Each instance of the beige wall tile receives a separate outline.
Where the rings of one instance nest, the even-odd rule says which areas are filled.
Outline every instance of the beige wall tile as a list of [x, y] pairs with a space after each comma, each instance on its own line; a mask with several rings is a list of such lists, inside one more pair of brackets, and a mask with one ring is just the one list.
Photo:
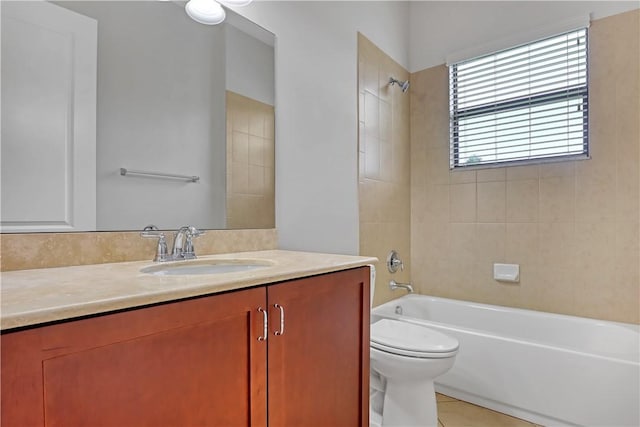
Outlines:
[[476, 250], [478, 238], [476, 234], [476, 224], [472, 223], [451, 223], [449, 229], [449, 253], [447, 258], [450, 260], [455, 260], [455, 263], [462, 268], [472, 268], [476, 257]]
[[574, 292], [572, 272], [567, 270], [552, 271], [541, 269], [538, 276], [538, 280], [535, 287], [525, 288], [521, 288], [521, 296], [522, 300], [525, 304], [524, 308], [541, 311], [560, 313], [570, 315], [575, 315], [574, 306], [575, 308]]
[[[586, 174], [586, 175], [576, 175], [575, 204], [575, 220], [579, 222], [613, 221], [616, 216], [616, 187], [615, 174], [611, 175], [602, 175]], [[611, 168], [615, 173], [615, 168]]]
[[495, 263], [503, 263], [505, 258], [506, 230], [506, 225], [503, 223], [486, 224], [478, 223], [476, 226], [476, 238], [474, 251], [475, 253], [475, 260], [480, 263], [486, 264], [491, 266]]
[[576, 162], [572, 161], [561, 161], [559, 162], [543, 163], [538, 165], [539, 174], [540, 178], [561, 177], [571, 177], [575, 175], [576, 167]]
[[[511, 263], [518, 264], [520, 269], [519, 283], [513, 286], [529, 290], [536, 288], [538, 281], [538, 272], [540, 267], [539, 260], [538, 223], [507, 223], [506, 227], [505, 256], [505, 263]], [[520, 293], [509, 305], [520, 307], [527, 307], [527, 301], [525, 301]]]
[[539, 252], [540, 268], [538, 272], [538, 282], [535, 288], [523, 289], [523, 296], [528, 302], [530, 308], [555, 312], [563, 312], [569, 314], [575, 314], [575, 278], [576, 264], [574, 223], [539, 223]]
[[365, 136], [365, 147], [364, 156], [365, 178], [372, 179], [381, 179], [381, 152], [380, 141], [376, 138], [372, 136]]
[[235, 161], [239, 163], [249, 163], [249, 138], [248, 134], [239, 132], [232, 132], [232, 148], [231, 153], [232, 157], [232, 161]]
[[532, 165], [527, 165], [508, 167], [506, 169], [506, 176], [508, 181], [516, 180], [537, 179], [539, 178], [539, 166], [536, 164], [530, 164]]
[[268, 105], [229, 91], [226, 95], [227, 109], [227, 116], [233, 118], [227, 120], [227, 227], [232, 228], [267, 227], [275, 227], [275, 179], [274, 175], [275, 151], [273, 124], [275, 115], [273, 106]]
[[441, 223], [449, 221], [449, 193], [450, 187], [447, 185], [429, 185], [424, 189], [425, 203], [425, 209], [423, 215], [425, 219], [432, 222]]
[[231, 192], [235, 194], [248, 194], [249, 190], [249, 172], [248, 165], [244, 163], [232, 162], [231, 167]]
[[401, 140], [408, 141], [409, 139], [407, 135], [401, 139], [397, 138], [393, 140], [392, 149], [392, 182], [400, 183], [408, 187], [410, 186], [410, 182], [411, 174], [410, 176], [411, 162], [411, 151], [407, 144], [399, 144], [398, 140], [403, 141]]
[[496, 281], [493, 277], [493, 263], [482, 263], [478, 262], [475, 267], [474, 274], [473, 300], [479, 302], [500, 305], [519, 307], [521, 298], [521, 288], [519, 283], [511, 283]]
[[502, 167], [496, 167], [498, 168], [481, 169], [477, 171], [477, 182], [503, 181], [507, 180], [506, 179], [506, 168]]
[[[427, 150], [425, 145], [415, 139], [413, 133], [411, 135], [411, 144], [410, 151], [411, 155], [410, 168], [410, 185], [413, 187], [423, 187], [427, 185], [427, 176], [426, 172], [427, 168]], [[448, 185], [448, 182], [444, 184]]]
[[378, 188], [380, 184], [378, 181], [367, 179], [361, 180], [359, 186], [359, 201], [360, 223], [367, 222], [382, 222], [382, 211], [387, 201], [379, 197], [379, 192]]
[[575, 230], [576, 263], [575, 284], [575, 313], [581, 315], [592, 313], [599, 317], [608, 317], [612, 310], [616, 296], [616, 287], [606, 286], [616, 277], [616, 258], [615, 254], [616, 242], [616, 227], [614, 223], [599, 222], [595, 223], [576, 223]]
[[[392, 123], [392, 119], [393, 115], [390, 103], [381, 100], [379, 103], [379, 137], [381, 141], [391, 142], [392, 138], [392, 130], [393, 132]], [[366, 116], [365, 119], [366, 122]]]
[[253, 195], [260, 195], [264, 194], [264, 181], [265, 169], [261, 166], [249, 165], [249, 193]]
[[505, 222], [506, 214], [506, 183], [503, 181], [496, 181], [492, 182], [481, 182], [477, 184], [477, 221], [481, 223], [490, 223]]
[[420, 224], [412, 224], [412, 233], [420, 233], [421, 239], [411, 239], [412, 251], [416, 250], [420, 255], [419, 257], [412, 257], [412, 264], [420, 264], [425, 260], [445, 260], [449, 263], [451, 259], [450, 254], [451, 238], [450, 229], [453, 224], [445, 223], [446, 224], [430, 223]]
[[625, 222], [621, 221], [616, 223], [616, 233], [615, 266], [616, 272], [614, 282], [616, 285], [613, 289], [617, 294], [615, 302], [609, 306], [608, 319], [626, 322], [640, 323], [640, 313], [637, 302], [640, 301], [640, 223], [636, 221]]
[[245, 110], [241, 108], [243, 103], [242, 101], [238, 101], [235, 105], [239, 107], [237, 111], [233, 111], [231, 115], [232, 117], [233, 130], [239, 132], [247, 134], [249, 133], [249, 113]]
[[506, 186], [506, 218], [509, 223], [526, 222], [538, 222], [539, 179], [529, 179], [523, 180], [507, 181]]
[[271, 137], [266, 137], [263, 139], [264, 145], [264, 158], [263, 162], [264, 166], [268, 168], [275, 169], [275, 140]]
[[362, 74], [362, 79], [360, 82], [360, 88], [369, 92], [372, 94], [377, 96], [379, 92], [379, 83], [378, 68], [377, 64], [373, 64], [366, 60], [360, 63], [360, 71]]
[[455, 184], [450, 186], [450, 222], [476, 222], [476, 186], [475, 182], [470, 184]]
[[364, 128], [365, 136], [380, 139], [379, 128], [380, 123], [379, 118], [380, 103], [377, 96], [369, 92], [365, 92], [364, 99], [364, 118], [360, 118], [364, 124]]
[[[640, 44], [640, 10], [593, 21], [590, 38], [590, 131], [591, 159], [477, 170], [472, 173], [449, 172], [449, 183], [443, 178], [448, 159], [447, 69], [444, 65], [412, 73], [411, 100], [412, 276], [425, 281], [422, 290], [435, 295], [605, 319], [638, 323], [640, 315], [640, 239], [638, 223], [640, 210], [640, 49], [628, 49]], [[499, 259], [520, 264], [520, 283], [508, 286], [492, 279], [492, 263]], [[449, 243], [443, 242], [444, 229], [448, 226]], [[450, 244], [447, 258], [442, 255], [446, 244]], [[471, 238], [463, 230], [476, 230]], [[449, 204], [442, 203], [448, 194]], [[467, 246], [473, 239], [473, 250]]]
[[393, 153], [392, 144], [388, 141], [380, 141], [380, 179], [386, 182], [393, 182]]
[[[403, 80], [408, 78], [408, 72], [401, 67], [360, 33], [358, 39], [359, 71], [358, 80], [360, 93], [365, 92], [360, 99], [364, 99], [364, 106], [359, 109], [361, 126], [359, 151], [364, 160], [359, 173], [360, 253], [375, 256], [381, 260], [377, 265], [377, 277], [374, 304], [379, 304], [403, 295], [403, 291], [391, 292], [388, 285], [390, 278], [407, 283], [411, 278], [411, 192], [419, 194], [424, 192], [410, 187], [412, 161], [427, 161], [427, 153], [417, 144], [415, 150], [410, 145], [410, 132], [409, 95], [388, 86], [388, 80], [390, 76]], [[391, 248], [399, 251], [405, 263], [405, 270], [392, 276], [386, 269], [385, 261]], [[422, 198], [416, 196], [415, 203], [423, 204], [421, 212], [425, 214], [426, 200], [424, 193]], [[376, 80], [374, 89], [374, 74]]]
[[501, 305], [514, 302], [518, 300], [519, 288], [515, 285], [508, 285], [496, 281], [493, 277], [493, 264], [505, 262], [506, 231], [504, 222], [494, 224], [477, 224], [476, 233], [476, 238], [474, 250], [474, 271], [471, 288], [472, 299], [476, 301]]
[[[640, 120], [636, 120], [636, 128], [632, 135], [621, 136], [619, 140], [617, 159], [615, 170], [616, 174], [616, 219], [620, 221], [632, 221], [638, 218], [638, 212], [640, 212], [640, 144], [638, 141], [640, 138], [640, 131], [638, 128]], [[640, 118], [640, 112], [635, 116]]]
[[539, 185], [539, 220], [545, 222], [570, 222], [574, 221], [575, 213], [575, 178], [572, 174], [571, 176], [565, 176], [546, 178], [541, 178]]
[[264, 138], [261, 136], [249, 135], [249, 164], [259, 166], [264, 166], [265, 150]]
[[429, 148], [426, 152], [426, 184], [449, 184], [449, 148]]
[[463, 171], [455, 170], [451, 170], [449, 176], [449, 184], [475, 183], [476, 181], [477, 172], [474, 170]]
[[249, 112], [249, 134], [261, 137], [264, 135], [264, 130], [265, 116], [264, 111], [260, 111], [260, 109], [256, 109], [256, 111]]
[[539, 237], [538, 242], [540, 254], [540, 265], [545, 267], [545, 269], [556, 269], [554, 270], [566, 269], [572, 271], [575, 269], [576, 263], [575, 255], [576, 251], [575, 234], [575, 223], [539, 223], [538, 227], [539, 233]]

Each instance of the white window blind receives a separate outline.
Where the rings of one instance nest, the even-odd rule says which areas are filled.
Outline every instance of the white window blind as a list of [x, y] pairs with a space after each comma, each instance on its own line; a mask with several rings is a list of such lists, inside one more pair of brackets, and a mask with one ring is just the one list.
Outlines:
[[557, 157], [588, 157], [588, 110], [587, 29], [585, 28], [450, 65], [450, 110], [451, 168], [485, 165], [509, 162], [519, 162]]

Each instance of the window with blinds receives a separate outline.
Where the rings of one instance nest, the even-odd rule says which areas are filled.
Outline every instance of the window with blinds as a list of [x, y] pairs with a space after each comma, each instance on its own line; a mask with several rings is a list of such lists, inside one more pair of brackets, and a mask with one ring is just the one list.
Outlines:
[[450, 65], [450, 112], [451, 168], [533, 161], [550, 158], [588, 156], [588, 108], [587, 29], [585, 28]]

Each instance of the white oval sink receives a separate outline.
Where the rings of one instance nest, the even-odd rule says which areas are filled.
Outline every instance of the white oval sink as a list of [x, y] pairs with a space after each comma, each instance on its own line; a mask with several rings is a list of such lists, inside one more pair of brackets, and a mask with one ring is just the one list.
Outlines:
[[200, 261], [186, 261], [167, 264], [163, 264], [142, 268], [141, 273], [157, 275], [196, 275], [219, 274], [238, 272], [244, 272], [266, 268], [273, 265], [265, 261], [245, 260], [228, 260], [204, 260]]

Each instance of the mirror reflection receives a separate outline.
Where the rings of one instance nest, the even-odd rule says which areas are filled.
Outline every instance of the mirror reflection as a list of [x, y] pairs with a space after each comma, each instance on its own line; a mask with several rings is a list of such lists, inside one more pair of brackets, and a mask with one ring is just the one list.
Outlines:
[[184, 13], [184, 2], [124, 1], [82, 1], [38, 2], [2, 1], [1, 116], [1, 216], [3, 232], [138, 230], [151, 223], [162, 229], [174, 229], [186, 224], [209, 229], [274, 227], [274, 35], [229, 10], [223, 24], [212, 26], [196, 23]]

